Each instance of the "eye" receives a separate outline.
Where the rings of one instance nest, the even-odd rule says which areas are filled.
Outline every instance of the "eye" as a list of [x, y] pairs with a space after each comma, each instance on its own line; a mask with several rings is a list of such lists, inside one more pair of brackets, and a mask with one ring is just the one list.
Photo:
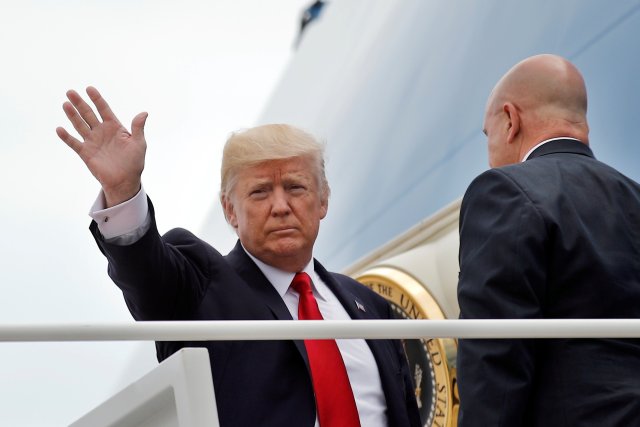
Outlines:
[[291, 183], [287, 188], [288, 191], [294, 194], [303, 193], [305, 190], [306, 192], [306, 186], [303, 185], [298, 183]]
[[252, 189], [249, 193], [249, 197], [255, 199], [260, 199], [266, 197], [267, 193], [267, 189], [263, 187], [259, 187]]

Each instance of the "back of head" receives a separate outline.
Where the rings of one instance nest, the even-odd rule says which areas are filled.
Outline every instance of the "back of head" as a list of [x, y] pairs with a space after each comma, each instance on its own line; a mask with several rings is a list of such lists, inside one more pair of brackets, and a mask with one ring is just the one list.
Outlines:
[[324, 145], [319, 142], [310, 134], [296, 127], [285, 124], [268, 124], [232, 133], [224, 146], [221, 170], [221, 197], [230, 194], [233, 189], [237, 173], [244, 168], [261, 163], [274, 160], [279, 160], [297, 157], [307, 157], [312, 159], [317, 166], [317, 174], [320, 186], [328, 192], [328, 187], [324, 167]]
[[532, 140], [534, 144], [542, 140], [558, 136], [570, 136], [588, 142], [588, 127], [586, 118], [587, 108], [587, 95], [584, 80], [578, 69], [566, 59], [556, 55], [543, 54], [530, 57], [518, 63], [506, 73], [493, 90], [490, 102], [493, 108], [500, 108], [504, 103], [509, 102], [516, 106], [522, 116], [524, 129], [527, 138]]

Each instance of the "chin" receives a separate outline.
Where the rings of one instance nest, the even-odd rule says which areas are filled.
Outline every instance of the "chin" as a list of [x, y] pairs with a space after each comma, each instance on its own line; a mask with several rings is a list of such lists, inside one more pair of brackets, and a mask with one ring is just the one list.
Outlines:
[[274, 245], [274, 252], [280, 256], [290, 256], [299, 255], [301, 251], [305, 250], [306, 245], [298, 240], [294, 239], [282, 239]]
[[280, 246], [274, 251], [277, 255], [285, 257], [294, 256], [300, 253], [301, 249], [302, 248], [298, 245], [283, 245], [285, 246]]

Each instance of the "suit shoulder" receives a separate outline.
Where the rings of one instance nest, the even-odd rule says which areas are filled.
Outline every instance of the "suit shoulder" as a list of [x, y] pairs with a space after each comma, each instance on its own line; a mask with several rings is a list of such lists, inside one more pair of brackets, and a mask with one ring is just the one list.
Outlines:
[[340, 284], [344, 286], [353, 287], [356, 289], [361, 290], [365, 292], [369, 291], [373, 292], [366, 286], [351, 277], [341, 273], [332, 272], [328, 272], [328, 274], [332, 275]]
[[214, 247], [191, 232], [183, 228], [175, 228], [170, 230], [162, 236], [162, 241], [167, 244], [175, 248], [180, 252], [193, 260], [202, 259], [212, 260], [213, 259], [223, 259], [223, 256]]
[[348, 276], [340, 273], [335, 273], [329, 272], [339, 283], [342, 287], [343, 286], [356, 295], [361, 298], [366, 299], [380, 305], [381, 307], [385, 307], [388, 305], [388, 301], [367, 286]]
[[165, 240], [170, 241], [177, 240], [175, 241], [186, 240], [201, 240], [197, 236], [188, 230], [179, 227], [171, 229], [162, 236]]
[[476, 188], [483, 187], [489, 183], [515, 183], [516, 179], [522, 173], [518, 169], [518, 165], [509, 165], [504, 167], [488, 169], [474, 178], [468, 187], [467, 192]]
[[512, 192], [521, 192], [523, 189], [521, 179], [523, 172], [516, 164], [499, 168], [493, 168], [486, 171], [477, 176], [470, 184], [465, 192], [463, 199], [463, 205], [467, 204], [470, 200], [477, 198], [484, 198], [492, 195], [499, 194], [505, 191]]
[[162, 237], [163, 241], [170, 244], [175, 245], [193, 245], [205, 248], [209, 248], [215, 250], [211, 245], [198, 237], [193, 233], [183, 228], [174, 228], [166, 232]]

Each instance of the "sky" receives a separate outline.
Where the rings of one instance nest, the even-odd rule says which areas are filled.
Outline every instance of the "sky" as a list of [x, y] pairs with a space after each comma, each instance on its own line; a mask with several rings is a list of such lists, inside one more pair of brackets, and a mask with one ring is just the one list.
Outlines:
[[[145, 131], [148, 147], [142, 185], [154, 201], [160, 232], [179, 226], [198, 232], [218, 196], [220, 151], [230, 131], [253, 126], [294, 51], [300, 15], [309, 0], [119, 1], [61, 1], [3, 1], [0, 16], [0, 51], [3, 57], [0, 73], [0, 223], [5, 231], [0, 246], [0, 326], [132, 321], [121, 294], [106, 275], [106, 263], [88, 231], [88, 211], [100, 188], [79, 158], [54, 134], [57, 125], [72, 130], [61, 108], [68, 88], [83, 93], [88, 84], [98, 88], [122, 123], [129, 127], [133, 117], [142, 110], [149, 113]], [[14, 343], [0, 342], [0, 425], [17, 426], [67, 425], [152, 368], [156, 363], [152, 342]], [[230, 229], [221, 229], [217, 248], [224, 253], [236, 239]]]

